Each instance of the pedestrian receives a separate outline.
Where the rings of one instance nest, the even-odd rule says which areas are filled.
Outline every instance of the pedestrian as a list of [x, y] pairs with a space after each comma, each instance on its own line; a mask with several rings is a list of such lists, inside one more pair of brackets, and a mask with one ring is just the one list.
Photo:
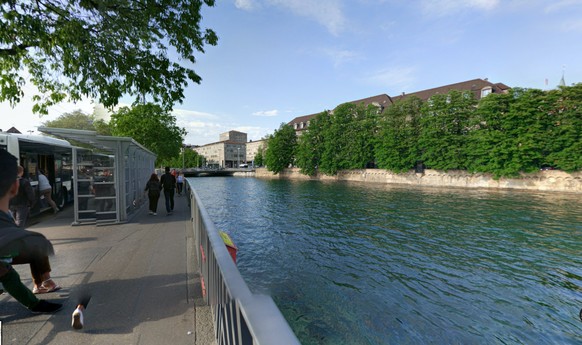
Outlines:
[[147, 183], [144, 191], [148, 191], [149, 205], [149, 215], [157, 215], [157, 211], [158, 201], [159, 200], [161, 187], [157, 174], [152, 173]]
[[13, 259], [20, 255], [27, 255], [34, 259], [42, 258], [54, 253], [52, 244], [42, 234], [22, 229], [16, 226], [9, 210], [9, 200], [18, 193], [19, 185], [17, 159], [5, 150], [0, 150], [0, 282], [6, 292], [31, 311], [35, 313], [52, 313], [62, 309], [62, 304], [38, 299], [22, 282], [19, 275], [12, 266]]
[[16, 224], [18, 227], [25, 228], [29, 213], [30, 213], [30, 209], [33, 205], [35, 201], [35, 194], [30, 182], [28, 179], [23, 177], [24, 169], [21, 165], [17, 166], [18, 172], [19, 187], [18, 194], [10, 200], [9, 205]]
[[160, 179], [160, 183], [163, 189], [165, 199], [165, 203], [167, 215], [171, 215], [173, 213], [174, 205], [174, 192], [176, 188], [176, 178], [170, 172], [170, 168], [165, 166], [165, 174], [162, 175]]
[[44, 198], [47, 202], [52, 208], [55, 215], [59, 210], [56, 204], [52, 199], [52, 188], [48, 179], [45, 174], [45, 172], [43, 169], [39, 169], [38, 176], [38, 187], [41, 198], [45, 197]]
[[177, 191], [178, 195], [181, 195], [182, 193], [183, 188], [184, 178], [183, 174], [180, 172], [178, 172], [177, 175]]

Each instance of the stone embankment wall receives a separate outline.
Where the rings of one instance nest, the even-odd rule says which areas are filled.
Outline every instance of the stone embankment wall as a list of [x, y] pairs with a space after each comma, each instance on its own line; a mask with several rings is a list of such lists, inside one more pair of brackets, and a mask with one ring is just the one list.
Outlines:
[[350, 181], [378, 183], [438, 187], [488, 188], [497, 189], [514, 189], [525, 190], [582, 193], [582, 171], [571, 174], [555, 170], [540, 171], [536, 173], [522, 175], [521, 178], [512, 178], [494, 179], [490, 174], [472, 174], [462, 171], [450, 171], [446, 172], [427, 169], [423, 175], [412, 172], [397, 174], [385, 170], [375, 169], [349, 170], [339, 172], [336, 176], [317, 175], [312, 177], [301, 174], [296, 168], [286, 170], [278, 174], [274, 174], [263, 168], [258, 168], [255, 172], [243, 173], [237, 173], [238, 176], [251, 176], [261, 178], [336, 181]]

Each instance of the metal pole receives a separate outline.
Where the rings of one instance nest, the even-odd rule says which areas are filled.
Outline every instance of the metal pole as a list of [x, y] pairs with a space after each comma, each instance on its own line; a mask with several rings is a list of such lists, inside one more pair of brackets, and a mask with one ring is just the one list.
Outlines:
[[236, 167], [240, 167], [240, 147], [237, 148], [237, 152], [238, 166]]

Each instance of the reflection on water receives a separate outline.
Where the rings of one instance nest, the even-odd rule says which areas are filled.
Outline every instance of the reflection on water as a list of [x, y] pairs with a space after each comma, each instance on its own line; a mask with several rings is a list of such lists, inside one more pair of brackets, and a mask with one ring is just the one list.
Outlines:
[[573, 344], [582, 342], [582, 323], [578, 316], [582, 303], [582, 202], [579, 195], [523, 192], [417, 188], [376, 185], [232, 178], [196, 178], [191, 180], [218, 228], [229, 232], [239, 248], [238, 267], [252, 291], [271, 294], [303, 344], [409, 344], [430, 343], [489, 344], [493, 343], [524, 344]]

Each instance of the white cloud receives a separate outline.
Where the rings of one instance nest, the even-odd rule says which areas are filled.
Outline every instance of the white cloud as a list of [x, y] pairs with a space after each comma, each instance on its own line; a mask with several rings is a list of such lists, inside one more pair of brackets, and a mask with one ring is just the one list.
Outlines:
[[244, 133], [247, 133], [248, 140], [252, 140], [254, 141], [259, 140], [268, 135], [273, 133], [273, 129], [260, 127], [250, 126], [240, 126], [233, 129]]
[[193, 110], [181, 109], [173, 109], [172, 114], [176, 116], [177, 119], [186, 118], [192, 118], [211, 119], [215, 119], [219, 118], [219, 116], [214, 114], [197, 111]]
[[582, 34], [582, 20], [574, 20], [572, 21], [568, 21], [563, 23], [562, 26], [562, 30], [566, 32], [581, 32]]
[[343, 14], [340, 0], [266, 0], [269, 4], [287, 8], [297, 15], [313, 19], [327, 28], [329, 32], [335, 35], [339, 34], [344, 28], [346, 24], [346, 20]]
[[414, 84], [416, 80], [415, 74], [417, 70], [413, 67], [396, 67], [392, 68], [388, 68], [379, 70], [364, 78], [364, 82], [394, 90], [409, 90]]
[[255, 1], [253, 0], [235, 0], [234, 2], [236, 7], [243, 10], [250, 11], [254, 9], [257, 5]]
[[251, 114], [255, 116], [272, 117], [277, 116], [279, 115], [279, 111], [275, 109], [271, 110], [263, 111], [258, 111]]
[[495, 9], [499, 4], [501, 0], [422, 0], [421, 7], [424, 14], [430, 16], [442, 16], [451, 15], [463, 10], [470, 9], [489, 11]]
[[554, 1], [549, 5], [545, 7], [545, 11], [546, 13], [558, 11], [572, 6], [582, 6], [582, 0], [563, 0], [559, 1]]
[[357, 52], [349, 50], [341, 49], [330, 48], [322, 49], [323, 53], [329, 57], [333, 61], [334, 67], [338, 67], [348, 62], [362, 59], [362, 55]]

